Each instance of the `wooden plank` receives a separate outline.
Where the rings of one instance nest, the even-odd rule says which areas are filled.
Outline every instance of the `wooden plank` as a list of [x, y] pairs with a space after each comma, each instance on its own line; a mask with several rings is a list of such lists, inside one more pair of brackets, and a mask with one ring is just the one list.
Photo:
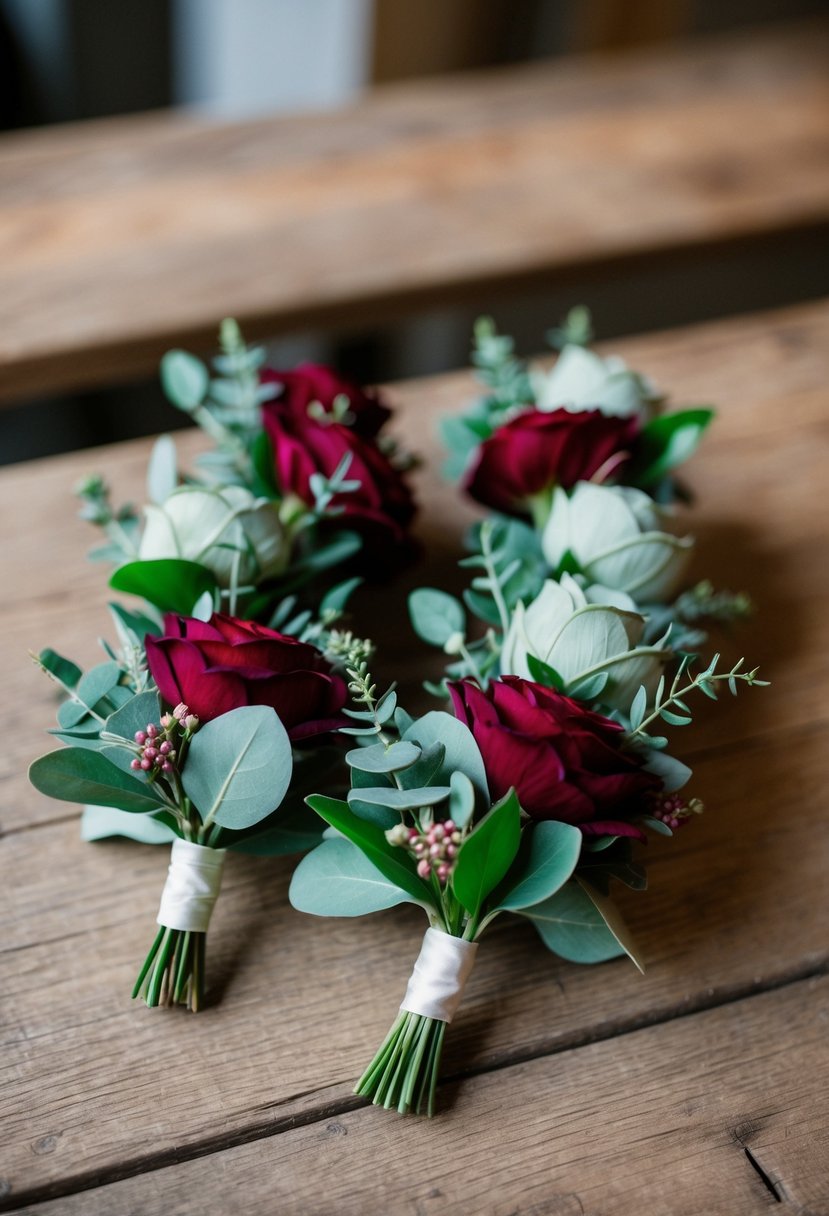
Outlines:
[[412, 1212], [422, 1216], [446, 1210], [461, 1216], [636, 1216], [643, 1211], [683, 1216], [717, 1213], [746, 1216], [775, 1211], [819, 1214], [829, 1205], [826, 1151], [829, 1140], [829, 1055], [825, 1030], [829, 1012], [829, 980], [823, 978], [606, 1042], [525, 1063], [444, 1089], [445, 1113], [436, 1120], [402, 1120], [373, 1108], [360, 1109], [217, 1154], [28, 1209], [33, 1216], [105, 1216], [113, 1212], [165, 1216], [232, 1211], [248, 1216], [267, 1211], [314, 1213]]
[[590, 268], [621, 267], [637, 260], [826, 227], [829, 178], [825, 25], [810, 24], [698, 42], [677, 50], [575, 60], [385, 88], [345, 113], [218, 126], [179, 116], [110, 120], [78, 127], [5, 136], [0, 147], [0, 398], [7, 400], [50, 389], [105, 382], [150, 373], [169, 344], [211, 344], [218, 316], [233, 314], [256, 334], [323, 325], [353, 326], [387, 319], [391, 312], [471, 299], [489, 285], [513, 289]]
[[[1, 1175], [18, 1203], [153, 1165], [160, 1154], [171, 1161], [275, 1130], [348, 1103], [350, 1088], [393, 1019], [425, 924], [411, 907], [350, 922], [320, 921], [293, 913], [285, 901], [290, 864], [232, 857], [210, 941], [210, 989], [223, 1000], [197, 1016], [130, 1005], [128, 991], [151, 935], [167, 850], [117, 843], [82, 845], [72, 822], [7, 835], [0, 843], [7, 881], [0, 899], [0, 988], [4, 995]], [[829, 963], [829, 911], [818, 897], [829, 865], [829, 837], [816, 830], [816, 813], [828, 781], [826, 733], [812, 730], [713, 755], [699, 763], [693, 789], [707, 801], [707, 813], [677, 841], [654, 843], [649, 893], [620, 892], [620, 901], [649, 966], [644, 978], [624, 959], [599, 967], [574, 967], [547, 955], [529, 924], [501, 918], [487, 938], [448, 1044], [446, 1073], [477, 1071], [607, 1037], [813, 973]]]
[[[668, 389], [676, 403], [715, 402], [721, 412], [716, 427], [689, 469], [689, 480], [700, 496], [688, 522], [700, 539], [699, 571], [721, 584], [749, 590], [759, 603], [758, 616], [723, 643], [726, 653], [762, 664], [775, 683], [773, 694], [748, 693], [735, 702], [728, 700], [679, 740], [685, 753], [769, 731], [782, 719], [794, 726], [826, 718], [825, 688], [829, 674], [829, 613], [825, 610], [829, 578], [826, 530], [814, 499], [826, 458], [825, 426], [829, 405], [829, 304], [823, 303], [619, 342], [609, 346]], [[5, 830], [70, 813], [22, 785], [18, 774], [46, 746], [43, 733], [52, 715], [53, 691], [27, 660], [27, 652], [48, 644], [88, 665], [97, 658], [96, 637], [111, 633], [105, 606], [106, 567], [88, 564], [82, 556], [95, 541], [94, 531], [75, 517], [70, 490], [89, 471], [105, 470], [122, 498], [141, 501], [150, 441], [140, 441], [3, 469], [0, 475], [0, 549], [7, 564], [0, 610], [0, 652], [6, 684], [6, 745], [0, 756], [0, 778], [9, 792], [0, 819]], [[415, 645], [404, 621], [407, 588], [421, 583], [460, 587], [457, 561], [463, 531], [475, 514], [441, 478], [437, 417], [460, 409], [475, 389], [468, 372], [392, 386], [390, 396], [400, 407], [397, 430], [406, 444], [426, 457], [415, 482], [423, 508], [419, 527], [428, 549], [428, 559], [401, 582], [355, 601], [356, 621], [388, 622], [379, 632], [381, 673], [402, 680], [407, 698], [414, 698], [426, 670], [438, 674], [441, 656]], [[199, 437], [188, 435], [179, 440], [183, 455], [191, 456]]]

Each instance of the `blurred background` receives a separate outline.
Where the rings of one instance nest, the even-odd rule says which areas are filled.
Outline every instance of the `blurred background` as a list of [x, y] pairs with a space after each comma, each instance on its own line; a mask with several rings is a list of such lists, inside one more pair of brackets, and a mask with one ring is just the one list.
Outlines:
[[[7, 131], [178, 107], [223, 122], [341, 108], [390, 83], [525, 62], [671, 45], [720, 31], [747, 31], [825, 10], [817, 0], [417, 0], [104, 0], [0, 0], [0, 129]], [[804, 299], [826, 290], [826, 268], [806, 245], [796, 242], [767, 259], [754, 247], [681, 260], [673, 267], [642, 267], [540, 284], [496, 301], [498, 327], [515, 334], [523, 354], [541, 350], [545, 330], [560, 320], [572, 303], [588, 303], [602, 338]], [[284, 367], [303, 359], [330, 361], [366, 381], [409, 377], [461, 366], [467, 363], [471, 325], [478, 309], [460, 302], [357, 329], [299, 329], [272, 342], [272, 363]], [[138, 382], [75, 392], [41, 394], [0, 409], [0, 464], [168, 428], [184, 422], [165, 405], [155, 380], [143, 375]]]

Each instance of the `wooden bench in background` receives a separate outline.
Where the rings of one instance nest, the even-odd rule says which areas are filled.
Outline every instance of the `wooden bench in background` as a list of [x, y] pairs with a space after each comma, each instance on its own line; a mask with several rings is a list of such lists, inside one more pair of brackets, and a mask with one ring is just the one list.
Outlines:
[[154, 372], [160, 355], [170, 345], [212, 346], [219, 317], [235, 314], [252, 337], [324, 326], [353, 327], [455, 301], [474, 302], [484, 290], [513, 291], [599, 271], [668, 263], [678, 256], [754, 243], [768, 247], [783, 234], [825, 232], [829, 223], [829, 91], [826, 25], [811, 23], [687, 44], [684, 48], [572, 59], [380, 88], [360, 104], [338, 113], [219, 126], [174, 114], [116, 119], [5, 136], [0, 144], [0, 401], [13, 401], [42, 392], [120, 382]]

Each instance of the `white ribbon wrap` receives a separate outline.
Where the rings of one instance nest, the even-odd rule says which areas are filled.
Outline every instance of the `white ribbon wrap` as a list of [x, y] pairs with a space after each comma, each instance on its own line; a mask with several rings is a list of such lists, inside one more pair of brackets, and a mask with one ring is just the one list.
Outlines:
[[177, 838], [172, 844], [171, 859], [156, 922], [170, 929], [203, 933], [207, 931], [212, 911], [220, 890], [225, 852]]
[[422, 948], [411, 975], [401, 1009], [445, 1022], [451, 1022], [462, 998], [465, 985], [474, 963], [478, 943], [466, 941], [430, 927], [424, 937]]

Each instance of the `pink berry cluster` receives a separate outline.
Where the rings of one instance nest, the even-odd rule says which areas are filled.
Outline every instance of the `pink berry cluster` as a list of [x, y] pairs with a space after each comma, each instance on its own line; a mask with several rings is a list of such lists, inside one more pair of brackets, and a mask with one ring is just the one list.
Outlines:
[[151, 778], [161, 773], [168, 775], [176, 771], [177, 745], [184, 739], [188, 738], [198, 728], [199, 720], [197, 716], [190, 714], [188, 707], [180, 703], [173, 711], [162, 716], [160, 724], [148, 723], [145, 730], [138, 730], [133, 737], [139, 749], [138, 754], [131, 762], [130, 767], [136, 771], [145, 771]]
[[417, 872], [421, 878], [427, 879], [434, 873], [441, 884], [445, 884], [449, 878], [463, 836], [452, 819], [433, 824], [423, 832], [414, 827], [410, 828], [400, 825], [389, 832], [387, 836], [391, 843], [408, 849], [417, 860]]
[[654, 797], [653, 804], [648, 810], [652, 817], [660, 821], [673, 830], [683, 826], [693, 815], [702, 813], [704, 809], [703, 803], [698, 798], [693, 798], [687, 801], [678, 794], [661, 794]]

